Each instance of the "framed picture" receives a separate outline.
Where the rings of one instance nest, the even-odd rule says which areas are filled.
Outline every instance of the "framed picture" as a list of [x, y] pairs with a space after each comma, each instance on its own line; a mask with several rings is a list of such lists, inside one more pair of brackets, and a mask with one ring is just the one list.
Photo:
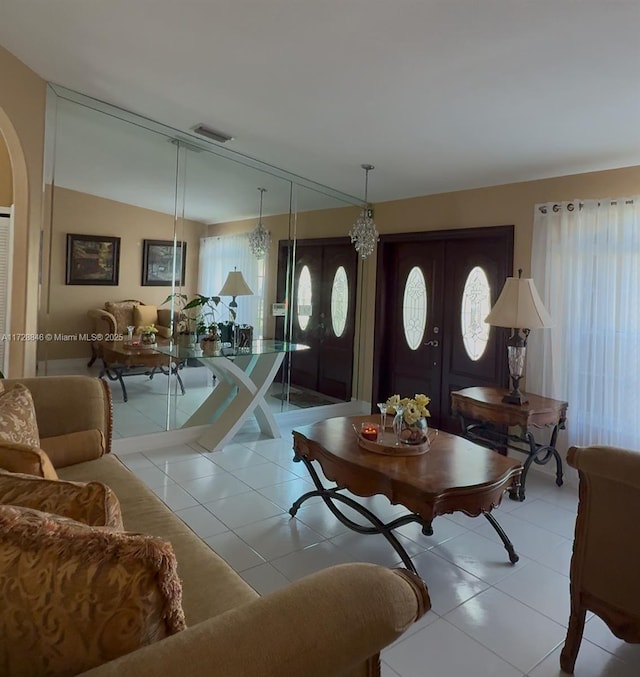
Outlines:
[[66, 285], [104, 285], [117, 286], [119, 279], [119, 269], [120, 237], [114, 237], [74, 234], [67, 234], [66, 261]]
[[[172, 274], [173, 270], [174, 242], [161, 240], [143, 240], [142, 286], [171, 286], [174, 282]], [[187, 242], [177, 242], [175, 286], [185, 285], [186, 252]]]

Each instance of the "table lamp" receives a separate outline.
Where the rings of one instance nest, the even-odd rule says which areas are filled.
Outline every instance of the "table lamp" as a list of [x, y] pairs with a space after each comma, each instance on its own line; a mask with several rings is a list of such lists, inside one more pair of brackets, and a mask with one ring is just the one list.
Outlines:
[[231, 296], [232, 300], [229, 304], [229, 308], [233, 310], [233, 315], [235, 315], [237, 307], [236, 297], [244, 295], [252, 295], [253, 293], [244, 278], [241, 272], [236, 270], [234, 266], [234, 270], [229, 273], [223, 286], [219, 293], [219, 296]]
[[512, 385], [512, 391], [503, 397], [502, 402], [521, 405], [528, 403], [526, 397], [519, 389], [519, 383], [522, 377], [524, 370], [527, 340], [531, 329], [547, 328], [552, 326], [552, 320], [544, 306], [531, 278], [522, 278], [522, 269], [518, 270], [518, 278], [508, 277], [499, 297], [485, 320], [488, 325], [511, 328], [512, 333], [507, 342], [508, 360], [509, 369]]

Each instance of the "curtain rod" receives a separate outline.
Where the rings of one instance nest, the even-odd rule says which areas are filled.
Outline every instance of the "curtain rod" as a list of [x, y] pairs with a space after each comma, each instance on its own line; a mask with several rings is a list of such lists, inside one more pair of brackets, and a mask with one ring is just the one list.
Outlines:
[[[562, 205], [556, 203], [551, 207], [552, 211], [557, 213], [562, 209]], [[537, 208], [543, 214], [545, 214], [549, 211], [546, 205], [542, 205]], [[566, 205], [567, 211], [575, 211], [575, 204], [572, 202]], [[623, 203], [629, 205], [634, 203], [634, 199], [626, 200]], [[620, 203], [615, 200], [608, 203], [611, 207]], [[584, 207], [584, 203], [580, 202], [578, 206], [580, 210]], [[600, 206], [604, 203], [598, 202], [596, 206]]]

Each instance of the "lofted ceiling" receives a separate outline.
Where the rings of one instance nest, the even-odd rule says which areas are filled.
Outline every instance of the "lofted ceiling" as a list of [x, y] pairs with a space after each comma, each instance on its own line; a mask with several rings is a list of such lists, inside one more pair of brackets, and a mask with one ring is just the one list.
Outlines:
[[640, 71], [640, 3], [635, 0], [182, 0], [112, 0], [105, 2], [77, 0], [0, 0], [0, 43], [45, 79], [185, 131], [202, 122], [236, 137], [224, 146], [353, 195], [363, 195], [362, 162], [377, 165], [370, 178], [369, 198], [372, 202], [581, 172], [640, 164], [640, 99], [637, 82]]

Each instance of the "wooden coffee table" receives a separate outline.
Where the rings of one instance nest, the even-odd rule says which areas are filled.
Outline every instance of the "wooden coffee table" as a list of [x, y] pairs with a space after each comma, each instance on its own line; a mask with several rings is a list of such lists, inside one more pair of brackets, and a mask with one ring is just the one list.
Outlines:
[[[307, 499], [319, 495], [339, 521], [358, 533], [383, 535], [397, 552], [406, 567], [415, 572], [412, 560], [392, 531], [413, 521], [421, 524], [424, 535], [433, 534], [432, 521], [436, 516], [460, 511], [472, 517], [483, 514], [499, 535], [513, 564], [519, 559], [510, 540], [490, 511], [501, 502], [505, 490], [517, 487], [522, 470], [521, 463], [463, 438], [440, 431], [430, 430], [432, 441], [427, 453], [413, 456], [382, 455], [360, 448], [353, 426], [359, 427], [362, 421], [379, 420], [369, 415], [329, 419], [293, 430], [294, 460], [305, 464], [316, 487], [296, 500], [289, 512], [293, 517]], [[350, 497], [339, 492], [344, 489], [359, 496], [385, 495], [391, 503], [404, 505], [411, 512], [385, 524], [372, 512]], [[355, 510], [370, 522], [371, 526], [360, 525], [343, 514], [335, 503], [342, 503]], [[328, 488], [324, 486], [311, 462], [317, 461], [325, 477], [338, 486]]]

